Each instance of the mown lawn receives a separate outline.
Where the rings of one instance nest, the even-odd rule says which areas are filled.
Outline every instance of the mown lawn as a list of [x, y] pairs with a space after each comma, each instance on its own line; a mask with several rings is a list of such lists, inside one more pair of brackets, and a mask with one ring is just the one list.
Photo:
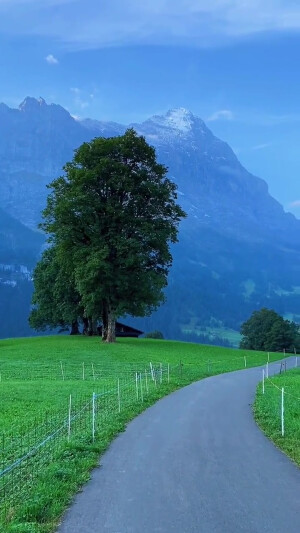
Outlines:
[[[127, 422], [158, 399], [179, 387], [213, 374], [264, 364], [267, 359], [267, 354], [260, 352], [245, 351], [187, 343], [146, 339], [122, 339], [113, 345], [104, 345], [98, 337], [51, 336], [0, 341], [0, 463], [2, 470], [21, 457], [37, 442], [44, 440], [46, 435], [54, 431], [68, 415], [69, 398], [71, 394], [73, 414], [78, 411], [87, 399], [91, 400], [93, 392], [101, 394], [94, 442], [91, 436], [91, 414], [90, 410], [73, 424], [69, 443], [64, 429], [63, 438], [41, 448], [26, 460], [23, 470], [13, 478], [21, 497], [10, 499], [0, 520], [0, 531], [12, 533], [48, 533], [53, 532], [63, 511], [81, 485], [86, 481], [93, 466], [97, 465], [100, 456], [115, 436], [126, 427]], [[139, 386], [137, 399], [135, 378], [137, 371], [142, 378], [143, 393]], [[118, 413], [117, 383], [120, 379], [122, 407]], [[157, 383], [151, 380], [150, 361], [157, 370]], [[145, 389], [146, 372], [149, 380], [149, 393]], [[25, 479], [27, 490], [21, 493], [20, 487]], [[270, 354], [270, 361], [279, 359], [279, 354]], [[161, 384], [159, 368], [165, 369]], [[167, 369], [170, 374], [167, 380]]]
[[[262, 391], [262, 384], [259, 384], [254, 405], [254, 412], [255, 418], [259, 426], [272, 441], [294, 461], [300, 466], [300, 367], [294, 369], [265, 381], [265, 395]], [[281, 433], [281, 389], [284, 388], [284, 437]]]

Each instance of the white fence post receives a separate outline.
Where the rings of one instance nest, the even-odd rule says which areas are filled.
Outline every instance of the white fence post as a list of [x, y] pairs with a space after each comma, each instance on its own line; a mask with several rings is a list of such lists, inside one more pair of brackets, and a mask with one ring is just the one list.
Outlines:
[[71, 416], [72, 400], [72, 396], [70, 395], [69, 399], [69, 403], [68, 420], [68, 442], [70, 441], [71, 429]]
[[151, 372], [152, 380], [155, 381], [154, 379], [154, 375], [153, 366], [151, 362], [150, 363], [150, 368]]
[[262, 372], [263, 374], [262, 389], [263, 394], [265, 394], [265, 371], [263, 368]]
[[297, 365], [297, 361], [298, 359], [296, 355], [295, 360], [295, 367], [299, 366]]
[[140, 386], [141, 398], [142, 403], [143, 401], [143, 394], [142, 379], [142, 375], [141, 373], [139, 374], [140, 380]]
[[148, 380], [147, 371], [145, 368], [145, 378], [146, 390], [147, 394], [149, 393], [148, 384]]
[[244, 363], [245, 369], [247, 367], [246, 356], [244, 356]]
[[85, 380], [85, 366], [83, 361], [82, 366], [82, 379]]
[[94, 443], [95, 437], [95, 400], [96, 396], [95, 392], [93, 392], [92, 401], [92, 439]]
[[268, 363], [270, 360], [270, 353], [268, 351]]
[[281, 435], [284, 436], [284, 388], [282, 388], [281, 391]]
[[120, 390], [120, 379], [118, 378], [117, 386], [118, 386], [117, 390], [118, 398], [118, 411], [120, 414], [121, 410], [121, 405]]
[[161, 362], [160, 364], [160, 384], [162, 384], [163, 373], [162, 364]]
[[135, 380], [136, 382], [136, 395], [138, 401], [139, 398], [138, 383], [138, 373], [136, 372]]
[[168, 379], [167, 377], [168, 380], [168, 384], [170, 381], [170, 365], [168, 362], [168, 368], [167, 373]]
[[268, 380], [269, 374], [269, 364], [267, 361], [266, 368], [266, 377]]
[[62, 376], [62, 380], [65, 380], [64, 372], [63, 367], [63, 365], [61, 361], [60, 363]]

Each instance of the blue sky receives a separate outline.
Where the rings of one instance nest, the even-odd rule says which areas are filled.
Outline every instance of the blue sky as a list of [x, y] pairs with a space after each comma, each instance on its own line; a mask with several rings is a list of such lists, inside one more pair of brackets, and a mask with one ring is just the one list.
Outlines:
[[300, 0], [138, 0], [0, 0], [0, 100], [15, 107], [28, 95], [45, 97], [46, 101], [62, 104], [74, 115], [128, 123], [143, 120], [153, 114], [163, 113], [170, 108], [184, 106], [203, 118], [215, 134], [229, 143], [247, 169], [266, 180], [274, 197], [300, 218], [300, 71], [299, 67], [300, 47]]

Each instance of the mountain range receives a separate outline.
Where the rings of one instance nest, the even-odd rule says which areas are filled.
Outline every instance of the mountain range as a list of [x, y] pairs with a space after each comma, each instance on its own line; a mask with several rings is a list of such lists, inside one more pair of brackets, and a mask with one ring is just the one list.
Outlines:
[[12, 314], [18, 303], [17, 293], [21, 283], [27, 283], [26, 293], [28, 297], [22, 308], [22, 320], [12, 328], [5, 329], [5, 314], [1, 321], [0, 336], [30, 333], [26, 323], [30, 302], [31, 278], [21, 280], [17, 270], [22, 264], [30, 273], [40, 252], [43, 236], [36, 231], [48, 192], [46, 185], [63, 172], [63, 165], [73, 157], [73, 151], [83, 142], [98, 136], [106, 137], [123, 134], [127, 127], [132, 127], [156, 148], [158, 160], [168, 166], [170, 178], [178, 185], [178, 200], [189, 216], [181, 224], [178, 244], [173, 247], [173, 263], [166, 292], [167, 302], [149, 318], [127, 320], [145, 331], [157, 329], [162, 331], [166, 337], [211, 342], [237, 342], [239, 326], [253, 310], [263, 306], [270, 307], [290, 318], [300, 319], [300, 221], [289, 213], [285, 213], [281, 205], [270, 195], [265, 181], [250, 174], [241, 164], [228, 144], [215, 137], [202, 120], [183, 108], [170, 110], [164, 115], [154, 116], [140, 124], [125, 125], [88, 119], [77, 120], [58, 104], [49, 105], [42, 99], [27, 97], [17, 110], [0, 103], [0, 248], [2, 265], [11, 265], [9, 279], [0, 280], [0, 317], [3, 311], [1, 303], [6, 281], [16, 282], [10, 285]]

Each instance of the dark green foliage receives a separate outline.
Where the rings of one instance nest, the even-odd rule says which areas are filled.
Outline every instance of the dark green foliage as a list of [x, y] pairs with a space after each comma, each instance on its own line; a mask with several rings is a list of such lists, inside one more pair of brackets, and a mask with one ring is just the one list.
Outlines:
[[[123, 136], [112, 138], [97, 138], [76, 150], [73, 160], [64, 167], [65, 175], [52, 182], [49, 186], [52, 190], [43, 214], [44, 222], [41, 226], [50, 236], [49, 241], [55, 248], [55, 255], [62, 278], [66, 280], [72, 296], [78, 293], [85, 317], [94, 322], [102, 317], [104, 340], [114, 340], [114, 324], [116, 318], [125, 314], [144, 316], [151, 313], [164, 299], [163, 290], [167, 284], [167, 277], [172, 261], [169, 245], [176, 242], [179, 220], [186, 215], [176, 203], [176, 186], [166, 177], [167, 169], [156, 162], [155, 150], [147, 144], [143, 137], [138, 137], [134, 130], [130, 129]], [[33, 313], [34, 321], [38, 322], [35, 315], [39, 313], [55, 324], [59, 318], [63, 324], [71, 315], [69, 307], [70, 300], [68, 294], [66, 308], [61, 303], [60, 281], [52, 305], [46, 295], [47, 306], [42, 307], [44, 289], [36, 289], [34, 300], [39, 309]], [[46, 267], [46, 275], [50, 274], [49, 287], [57, 287], [57, 281], [53, 281], [52, 266], [55, 271], [56, 265], [51, 264], [51, 268]], [[44, 257], [35, 274], [35, 279], [42, 278]], [[76, 314], [76, 301], [73, 309]]]
[[260, 311], [254, 311], [249, 320], [243, 323], [241, 329], [241, 333], [244, 337], [241, 342], [240, 347], [246, 349], [270, 351], [291, 351], [300, 347], [300, 340], [299, 327], [293, 322], [284, 319], [274, 311], [263, 307]]
[[151, 332], [150, 332], [145, 335], [145, 338], [160, 339], [164, 339], [164, 337], [161, 331], [155, 330]]
[[67, 325], [75, 325], [79, 317], [83, 316], [83, 309], [80, 305], [80, 297], [78, 292], [76, 291], [72, 274], [68, 273], [63, 262], [59, 257], [58, 249], [54, 246], [44, 252], [34, 271], [34, 283], [35, 289], [32, 301], [34, 305], [29, 318], [30, 325], [37, 330], [42, 331], [48, 328], [54, 328]]

